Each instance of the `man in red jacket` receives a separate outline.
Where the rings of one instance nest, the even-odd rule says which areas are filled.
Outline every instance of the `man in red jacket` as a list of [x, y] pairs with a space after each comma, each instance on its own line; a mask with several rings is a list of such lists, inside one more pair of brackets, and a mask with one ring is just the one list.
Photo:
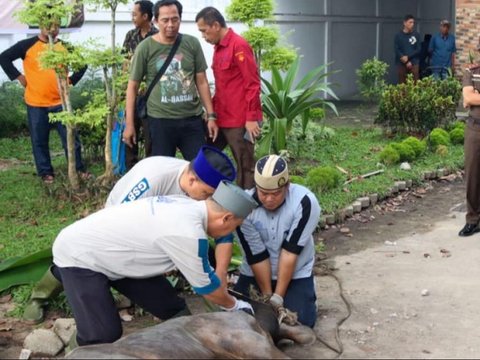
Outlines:
[[260, 79], [252, 48], [244, 39], [227, 26], [224, 18], [218, 10], [212, 7], [206, 7], [197, 14], [196, 19], [197, 26], [204, 39], [215, 46], [212, 67], [215, 80], [215, 94], [213, 100], [213, 104], [217, 119], [217, 124], [220, 130], [219, 134], [213, 145], [221, 149], [229, 144], [237, 165], [237, 184], [247, 190], [255, 185], [253, 178], [255, 161], [254, 156], [254, 146], [255, 138], [261, 133], [259, 124], [262, 120], [262, 113], [260, 97]]

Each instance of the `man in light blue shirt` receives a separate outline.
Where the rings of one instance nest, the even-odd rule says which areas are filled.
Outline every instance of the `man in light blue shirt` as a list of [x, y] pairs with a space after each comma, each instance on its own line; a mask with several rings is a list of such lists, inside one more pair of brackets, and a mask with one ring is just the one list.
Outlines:
[[456, 46], [454, 34], [449, 34], [450, 26], [450, 22], [447, 20], [442, 20], [440, 24], [440, 32], [434, 35], [431, 40], [429, 46], [429, 52], [431, 55], [431, 64], [430, 62], [433, 77], [437, 80], [442, 80], [447, 78], [450, 69], [454, 74]]
[[314, 194], [305, 187], [290, 183], [286, 161], [277, 155], [267, 155], [256, 162], [254, 178], [256, 187], [248, 192], [261, 205], [245, 219], [243, 224], [237, 231], [243, 251], [243, 260], [240, 270], [240, 275], [235, 290], [249, 297], [249, 286], [254, 285], [264, 295], [269, 296], [269, 301], [277, 311], [279, 316], [287, 309], [297, 313], [299, 322], [310, 327], [314, 326], [316, 318], [316, 298], [312, 271], [315, 258], [314, 240], [312, 235], [318, 223], [320, 215], [320, 207]]

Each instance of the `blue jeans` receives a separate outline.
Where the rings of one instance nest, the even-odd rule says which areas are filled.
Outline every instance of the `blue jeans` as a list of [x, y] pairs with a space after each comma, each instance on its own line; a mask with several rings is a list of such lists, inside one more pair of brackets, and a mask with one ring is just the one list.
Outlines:
[[[49, 148], [49, 135], [52, 128], [56, 129], [59, 135], [67, 158], [67, 131], [65, 126], [59, 122], [49, 122], [49, 113], [56, 113], [62, 111], [62, 105], [47, 107], [36, 107], [27, 105], [28, 128], [29, 127], [32, 146], [32, 150], [38, 175], [42, 177], [46, 175], [55, 175], [52, 167]], [[82, 161], [81, 154], [81, 144], [77, 133], [75, 135], [75, 144], [76, 170], [81, 172], [85, 171], [85, 167]]]
[[[298, 314], [298, 321], [303, 324], [312, 328], [314, 327], [317, 315], [316, 310], [316, 297], [313, 276], [307, 278], [295, 279], [291, 279], [284, 298], [284, 306], [288, 309]], [[251, 284], [259, 290], [257, 283], [254, 277], [246, 276], [241, 274], [236, 285], [235, 285], [234, 290], [246, 296], [249, 296], [249, 288]], [[272, 289], [275, 289], [276, 281], [272, 279]]]

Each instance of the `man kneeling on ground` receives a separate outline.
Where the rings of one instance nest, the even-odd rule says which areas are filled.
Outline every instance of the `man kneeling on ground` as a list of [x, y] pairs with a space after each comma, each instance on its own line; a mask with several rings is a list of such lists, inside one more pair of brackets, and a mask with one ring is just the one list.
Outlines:
[[314, 326], [316, 319], [316, 297], [312, 272], [315, 258], [314, 240], [312, 235], [318, 223], [320, 215], [320, 207], [314, 194], [305, 187], [290, 183], [286, 160], [276, 155], [267, 155], [256, 162], [254, 178], [256, 187], [249, 191], [260, 206], [249, 215], [237, 232], [243, 249], [243, 260], [240, 270], [240, 277], [234, 289], [249, 297], [249, 289], [251, 284], [262, 292], [276, 310], [280, 320], [286, 315], [286, 308], [297, 313], [299, 322], [310, 327]]
[[54, 266], [52, 272], [62, 283], [76, 322], [77, 330], [76, 342], [81, 345], [115, 342], [122, 334], [121, 321], [109, 287], [114, 288], [153, 315], [163, 320], [189, 314], [184, 299], [178, 297], [163, 274], [177, 268], [191, 284], [194, 291], [227, 311], [244, 310], [254, 314], [250, 305], [229, 295], [208, 261], [208, 243], [207, 234], [213, 237], [220, 237], [228, 234], [241, 224], [257, 203], [239, 187], [228, 182], [222, 182], [212, 197], [204, 201], [194, 201], [182, 196], [164, 196], [152, 197], [104, 209], [72, 224], [60, 232], [53, 245]]

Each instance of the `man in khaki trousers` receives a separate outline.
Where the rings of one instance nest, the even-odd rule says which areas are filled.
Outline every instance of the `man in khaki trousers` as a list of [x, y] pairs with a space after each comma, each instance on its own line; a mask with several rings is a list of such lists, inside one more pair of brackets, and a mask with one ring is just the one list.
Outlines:
[[[480, 92], [480, 65], [475, 65], [468, 68], [464, 71], [463, 84], [463, 103], [464, 107], [469, 109], [469, 115], [465, 132], [465, 140], [464, 144], [465, 154], [465, 166], [466, 194], [467, 206], [466, 223], [462, 230], [459, 232], [459, 236], [470, 236], [479, 231], [480, 231], [479, 223], [480, 217]], [[476, 49], [480, 51], [480, 42]]]

